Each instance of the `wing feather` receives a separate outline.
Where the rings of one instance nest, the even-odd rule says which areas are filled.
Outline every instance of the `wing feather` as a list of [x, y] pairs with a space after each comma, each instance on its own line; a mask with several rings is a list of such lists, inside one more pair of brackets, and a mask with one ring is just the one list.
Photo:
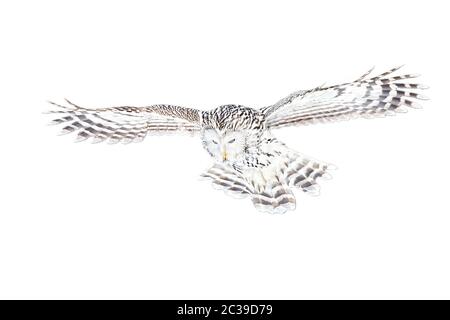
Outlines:
[[152, 135], [178, 133], [197, 133], [201, 128], [201, 111], [196, 109], [167, 105], [155, 105], [144, 107], [132, 107], [128, 106], [90, 109], [79, 106], [67, 100], [67, 105], [63, 105], [52, 102], [50, 102], [56, 109], [46, 112], [56, 117], [49, 124], [62, 126], [61, 134], [68, 134], [77, 132], [77, 136], [76, 141], [82, 141], [92, 138], [92, 143], [107, 141], [111, 143], [123, 142], [121, 143], [140, 142], [148, 135]]
[[372, 69], [365, 73], [359, 78], [352, 82], [326, 87], [317, 87], [313, 89], [297, 91], [279, 101], [274, 105], [261, 109], [266, 116], [268, 128], [278, 128], [286, 126], [293, 126], [321, 122], [343, 120], [360, 117], [369, 118], [395, 114], [397, 112], [404, 112], [409, 108], [418, 108], [422, 106], [416, 101], [429, 99], [416, 91], [428, 88], [418, 83], [397, 82], [417, 78], [418, 74], [408, 74], [397, 76], [391, 75], [401, 67], [397, 67], [376, 76], [369, 77]]

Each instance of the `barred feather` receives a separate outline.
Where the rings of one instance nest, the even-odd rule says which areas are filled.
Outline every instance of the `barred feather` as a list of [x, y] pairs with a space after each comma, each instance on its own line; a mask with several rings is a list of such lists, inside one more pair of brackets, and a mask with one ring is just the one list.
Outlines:
[[273, 105], [260, 110], [266, 115], [266, 123], [269, 128], [277, 128], [288, 126], [349, 119], [359, 117], [369, 118], [390, 115], [400, 112], [405, 112], [407, 108], [421, 108], [417, 100], [425, 100], [429, 98], [415, 91], [426, 89], [424, 85], [413, 83], [399, 83], [399, 81], [417, 78], [417, 74], [409, 74], [398, 76], [390, 76], [401, 67], [396, 67], [377, 76], [367, 78], [372, 70], [368, 72], [353, 82], [326, 87], [318, 87], [311, 90], [297, 91]]
[[238, 172], [233, 169], [221, 164], [216, 164], [200, 176], [202, 178], [211, 181], [214, 188], [222, 190], [227, 194], [235, 198], [245, 198], [251, 195], [251, 199], [256, 209], [263, 212], [276, 213], [283, 213], [289, 210], [295, 210], [295, 198], [287, 184], [280, 180], [276, 179], [268, 183], [263, 190], [258, 190], [250, 183]]
[[290, 189], [285, 182], [279, 179], [274, 179], [267, 184], [263, 192], [256, 192], [252, 194], [252, 201], [256, 209], [262, 212], [275, 213], [284, 213], [289, 210], [295, 210], [296, 205], [296, 201], [295, 197]]
[[284, 176], [289, 186], [293, 186], [301, 189], [302, 191], [311, 195], [318, 195], [320, 191], [320, 187], [317, 182], [317, 178], [331, 179], [331, 175], [327, 171], [331, 169], [335, 169], [333, 165], [318, 161], [302, 155], [297, 154], [294, 156], [289, 156], [288, 164], [284, 170]]
[[245, 176], [228, 166], [221, 164], [216, 164], [207, 171], [201, 175], [201, 177], [212, 182], [213, 187], [217, 189], [222, 190], [227, 194], [235, 198], [245, 198], [250, 195], [253, 204], [258, 211], [270, 213], [284, 213], [290, 210], [294, 210], [296, 206], [296, 200], [291, 188], [295, 187], [310, 195], [318, 195], [320, 188], [317, 182], [318, 178], [328, 179], [332, 177], [327, 171], [334, 166], [314, 160], [299, 154], [290, 152], [284, 160], [278, 163], [276, 167], [265, 169], [274, 170], [274, 175], [269, 180], [265, 181], [262, 187], [258, 183], [258, 174], [263, 172], [253, 169], [253, 174]]
[[250, 185], [236, 172], [232, 169], [228, 168], [224, 165], [220, 164], [216, 164], [201, 175], [201, 178], [211, 181], [213, 186], [217, 189], [222, 190], [229, 195], [238, 198], [244, 198], [252, 193], [252, 189]]
[[47, 113], [57, 116], [50, 124], [63, 126], [60, 134], [66, 134], [77, 132], [77, 136], [76, 141], [83, 141], [92, 137], [92, 143], [107, 141], [111, 143], [123, 142], [121, 143], [140, 142], [149, 134], [159, 134], [182, 133], [182, 132], [193, 133], [197, 132], [201, 129], [200, 120], [200, 111], [194, 109], [165, 105], [157, 105], [146, 107], [118, 107], [89, 109], [78, 106], [67, 100], [68, 105], [65, 106], [51, 102], [50, 103], [58, 108]]

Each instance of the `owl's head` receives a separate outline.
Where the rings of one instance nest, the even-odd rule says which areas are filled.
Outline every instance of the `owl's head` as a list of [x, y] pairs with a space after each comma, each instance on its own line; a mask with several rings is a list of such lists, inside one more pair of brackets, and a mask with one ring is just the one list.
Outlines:
[[213, 128], [207, 128], [202, 131], [202, 140], [203, 146], [207, 151], [216, 161], [220, 162], [224, 162], [228, 161], [232, 162], [236, 160], [244, 153], [246, 146], [246, 133], [243, 131], [236, 131], [220, 130]]

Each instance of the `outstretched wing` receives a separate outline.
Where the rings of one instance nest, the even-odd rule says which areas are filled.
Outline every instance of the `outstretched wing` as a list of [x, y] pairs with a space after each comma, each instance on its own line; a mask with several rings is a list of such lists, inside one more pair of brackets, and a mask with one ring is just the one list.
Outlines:
[[301, 125], [319, 122], [324, 122], [348, 119], [358, 117], [364, 117], [368, 118], [393, 114], [407, 111], [404, 107], [421, 108], [416, 101], [428, 99], [416, 91], [426, 89], [426, 86], [403, 80], [415, 78], [419, 75], [409, 74], [398, 76], [391, 75], [401, 67], [397, 67], [377, 76], [369, 77], [371, 70], [356, 80], [352, 82], [326, 87], [318, 87], [311, 90], [303, 90], [295, 92], [274, 104], [261, 110], [266, 116], [268, 128], [277, 128], [286, 126]]
[[110, 143], [115, 143], [120, 142], [125, 143], [142, 141], [149, 134], [166, 134], [187, 132], [192, 133], [198, 132], [201, 128], [201, 111], [194, 109], [168, 105], [154, 105], [146, 107], [131, 107], [127, 106], [102, 108], [91, 109], [78, 106], [67, 100], [66, 101], [68, 105], [62, 105], [50, 102], [56, 109], [47, 112], [57, 117], [51, 121], [51, 124], [62, 125], [62, 134], [77, 132], [77, 141], [82, 141], [91, 138], [93, 142], [101, 142], [106, 140]]

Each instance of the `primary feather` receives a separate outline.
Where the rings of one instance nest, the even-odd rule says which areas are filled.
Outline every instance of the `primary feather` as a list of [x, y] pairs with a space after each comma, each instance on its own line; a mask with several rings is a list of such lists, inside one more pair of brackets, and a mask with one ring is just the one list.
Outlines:
[[370, 71], [366, 73], [355, 81], [327, 87], [319, 87], [308, 90], [297, 91], [271, 106], [261, 109], [266, 116], [268, 128], [278, 128], [288, 126], [349, 119], [362, 116], [367, 118], [393, 114], [406, 111], [405, 107], [420, 108], [420, 104], [416, 101], [428, 99], [422, 94], [415, 92], [428, 88], [423, 85], [415, 83], [398, 81], [413, 79], [419, 75], [411, 74], [393, 76], [391, 75], [401, 67], [397, 67], [379, 75], [369, 78]]
[[67, 100], [67, 106], [49, 102], [58, 108], [49, 112], [57, 117], [52, 120], [51, 124], [63, 125], [62, 134], [77, 132], [77, 141], [82, 141], [91, 138], [93, 142], [98, 142], [107, 141], [111, 143], [123, 142], [121, 143], [140, 142], [149, 134], [165, 134], [185, 132], [190, 133], [199, 132], [201, 128], [200, 123], [200, 111], [194, 109], [175, 106], [163, 105], [155, 105], [147, 107], [131, 107], [127, 106], [117, 107], [91, 109], [78, 106]]

